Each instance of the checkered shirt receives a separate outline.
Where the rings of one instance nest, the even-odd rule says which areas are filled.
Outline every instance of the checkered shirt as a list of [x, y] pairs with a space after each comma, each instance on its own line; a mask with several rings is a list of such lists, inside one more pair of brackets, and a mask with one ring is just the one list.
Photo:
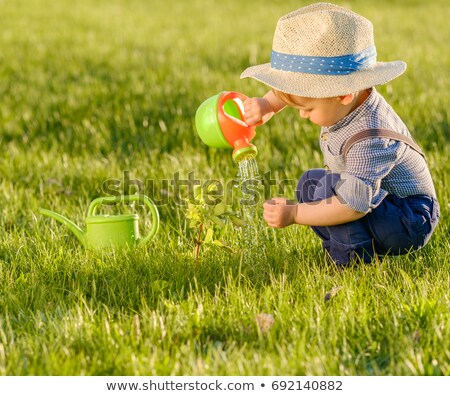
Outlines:
[[377, 128], [389, 129], [406, 135], [411, 136], [406, 126], [392, 108], [373, 87], [371, 93], [364, 103], [348, 115], [330, 127], [321, 127], [320, 146], [324, 156], [325, 165], [330, 171], [341, 173], [341, 181], [336, 188], [336, 192], [340, 200], [356, 211], [366, 213], [377, 207], [388, 194], [393, 194], [399, 197], [405, 197], [420, 194], [436, 197], [434, 186], [426, 161], [420, 154], [405, 143], [385, 138], [373, 138], [357, 143], [349, 150], [345, 162], [342, 150], [345, 142], [353, 135], [366, 129]]

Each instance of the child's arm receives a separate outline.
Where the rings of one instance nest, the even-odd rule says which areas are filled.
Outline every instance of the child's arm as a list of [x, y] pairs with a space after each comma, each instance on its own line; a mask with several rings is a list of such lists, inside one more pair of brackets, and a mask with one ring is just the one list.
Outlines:
[[263, 98], [249, 98], [244, 101], [244, 120], [248, 125], [257, 126], [261, 125], [268, 121], [272, 116], [283, 109], [286, 105], [285, 103], [276, 97], [272, 90], [265, 94]]
[[275, 198], [264, 203], [264, 217], [269, 226], [276, 228], [282, 228], [292, 224], [298, 224], [312, 226], [330, 226], [347, 223], [364, 217], [367, 213], [357, 212], [339, 201], [337, 195], [330, 198], [320, 201], [308, 203], [294, 203], [284, 198]]

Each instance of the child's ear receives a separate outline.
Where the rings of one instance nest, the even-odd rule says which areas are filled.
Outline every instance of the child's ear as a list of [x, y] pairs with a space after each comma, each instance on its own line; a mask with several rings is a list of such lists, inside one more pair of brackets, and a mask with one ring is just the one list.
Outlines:
[[339, 99], [342, 105], [348, 105], [352, 103], [356, 95], [354, 94], [356, 93], [352, 93], [343, 96], [339, 96]]

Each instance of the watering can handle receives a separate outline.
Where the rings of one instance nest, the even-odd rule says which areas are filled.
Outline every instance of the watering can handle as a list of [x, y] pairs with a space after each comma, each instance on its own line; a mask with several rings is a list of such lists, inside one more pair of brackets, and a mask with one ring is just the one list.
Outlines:
[[243, 103], [248, 98], [247, 96], [241, 93], [233, 91], [228, 91], [230, 92], [225, 92], [219, 97], [218, 106], [218, 111], [219, 121], [222, 117], [226, 117], [235, 122], [237, 122], [243, 126], [250, 127], [242, 120], [244, 119], [243, 114], [240, 107], [238, 105], [239, 112], [241, 115], [241, 120], [237, 120], [233, 117], [232, 117], [225, 113], [224, 108], [225, 103], [230, 100], [236, 99], [240, 99]]
[[143, 201], [149, 210], [151, 214], [152, 218], [151, 228], [148, 234], [144, 237], [139, 239], [138, 243], [146, 243], [157, 233], [159, 226], [160, 221], [159, 217], [159, 213], [155, 205], [152, 200], [143, 194], [138, 195], [116, 196], [104, 197], [100, 197], [93, 200], [90, 205], [88, 211], [88, 216], [95, 216], [97, 207], [102, 204], [125, 202], [139, 201]]
[[226, 101], [235, 99], [237, 98], [243, 101], [244, 101], [249, 98], [245, 95], [239, 92], [231, 91], [227, 92], [224, 92], [220, 99], [222, 103], [221, 102], [222, 106]]

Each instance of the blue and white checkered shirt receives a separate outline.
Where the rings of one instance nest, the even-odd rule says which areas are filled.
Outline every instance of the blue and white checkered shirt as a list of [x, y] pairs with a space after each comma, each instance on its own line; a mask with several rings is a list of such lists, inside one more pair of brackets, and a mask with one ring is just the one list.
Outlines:
[[371, 93], [364, 103], [348, 115], [330, 127], [322, 127], [320, 138], [320, 146], [324, 156], [325, 165], [333, 172], [340, 173], [342, 182], [337, 188], [336, 192], [341, 201], [356, 211], [366, 213], [377, 207], [388, 194], [393, 194], [399, 197], [421, 194], [436, 197], [434, 186], [426, 161], [420, 154], [405, 143], [385, 138], [373, 138], [357, 143], [349, 150], [345, 162], [342, 151], [344, 144], [351, 136], [366, 129], [379, 128], [389, 129], [406, 135], [411, 136], [406, 126], [392, 108], [373, 87]]

